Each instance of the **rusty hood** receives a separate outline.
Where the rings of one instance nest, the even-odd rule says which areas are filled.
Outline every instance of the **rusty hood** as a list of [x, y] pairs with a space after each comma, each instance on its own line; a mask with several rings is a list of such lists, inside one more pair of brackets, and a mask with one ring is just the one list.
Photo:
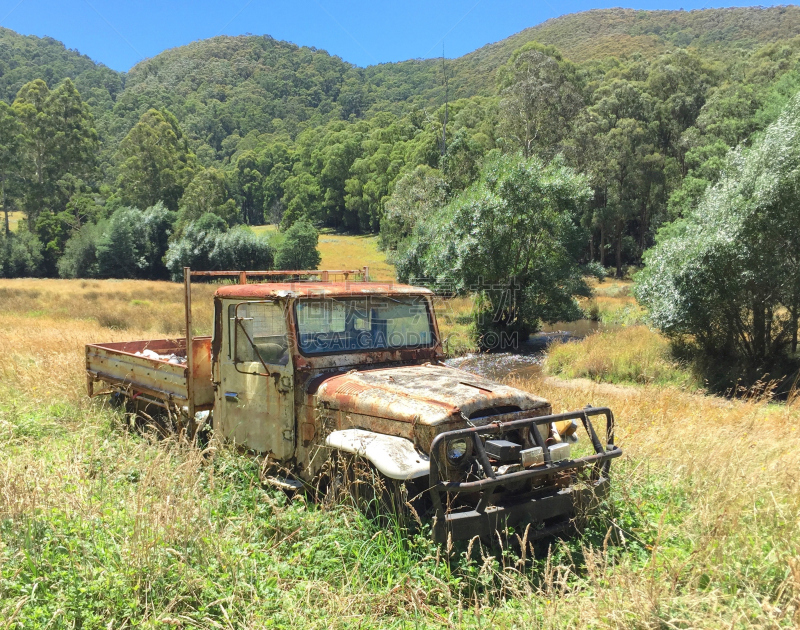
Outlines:
[[471, 418], [494, 414], [500, 409], [512, 407], [522, 410], [535, 409], [550, 406], [546, 400], [512, 387], [506, 386], [465, 371], [441, 365], [427, 364], [421, 365], [369, 370], [355, 370], [325, 380], [317, 389], [317, 401], [328, 407], [343, 412], [434, 426], [464, 417]]

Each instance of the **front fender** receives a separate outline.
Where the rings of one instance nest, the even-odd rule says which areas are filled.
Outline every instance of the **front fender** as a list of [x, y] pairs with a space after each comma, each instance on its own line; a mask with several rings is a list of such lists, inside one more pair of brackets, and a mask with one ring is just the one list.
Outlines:
[[404, 438], [386, 435], [360, 429], [347, 429], [332, 432], [325, 440], [327, 446], [343, 452], [351, 453], [365, 458], [373, 464], [377, 470], [389, 478], [399, 480], [408, 480], [430, 475], [430, 462], [428, 457], [416, 450], [412, 442]]

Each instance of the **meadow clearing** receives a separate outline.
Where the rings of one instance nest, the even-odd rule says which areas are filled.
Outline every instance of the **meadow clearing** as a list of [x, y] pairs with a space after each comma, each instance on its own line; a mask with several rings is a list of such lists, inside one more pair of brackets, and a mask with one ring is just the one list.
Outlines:
[[[645, 326], [621, 327], [551, 349], [551, 361], [560, 354], [558, 378], [542, 374], [510, 380], [513, 384], [551, 399], [556, 412], [589, 405], [610, 405], [618, 420], [617, 441], [626, 452], [613, 468], [614, 484], [609, 502], [580, 537], [498, 552], [476, 543], [438, 549], [423, 532], [410, 536], [376, 525], [346, 504], [315, 504], [262, 486], [257, 459], [213, 441], [205, 452], [174, 440], [158, 441], [127, 430], [125, 418], [103, 401], [85, 398], [84, 349], [85, 343], [179, 335], [183, 317], [180, 284], [134, 281], [0, 280], [0, 628], [529, 628], [792, 628], [800, 622], [800, 405], [716, 398], [674, 379], [656, 377], [653, 365], [669, 355], [650, 352], [662, 340]], [[625, 283], [604, 282], [596, 287], [597, 318], [613, 318], [636, 309]], [[209, 331], [211, 285], [195, 286], [197, 332]], [[471, 303], [466, 299], [441, 314], [464, 332]], [[603, 366], [603, 361], [622, 353], [626, 361]], [[625, 365], [630, 378], [612, 378]], [[574, 368], [586, 353], [595, 358]]]

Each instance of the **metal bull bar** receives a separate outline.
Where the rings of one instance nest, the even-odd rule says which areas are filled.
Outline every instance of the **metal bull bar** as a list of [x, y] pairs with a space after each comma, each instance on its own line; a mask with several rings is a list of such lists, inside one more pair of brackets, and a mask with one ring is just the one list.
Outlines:
[[[527, 540], [548, 535], [567, 528], [579, 505], [587, 505], [606, 493], [611, 460], [622, 455], [622, 450], [614, 444], [614, 417], [610, 409], [605, 407], [588, 407], [582, 410], [544, 416], [532, 416], [535, 410], [517, 412], [495, 417], [489, 424], [444, 432], [436, 436], [431, 445], [430, 454], [430, 494], [436, 513], [433, 537], [439, 542], [471, 538], [476, 535], [489, 535], [494, 531], [521, 523], [542, 523], [546, 521], [560, 519], [559, 523], [537, 530]], [[481, 438], [484, 434], [501, 434], [527, 428], [535, 445], [542, 448], [544, 463], [525, 470], [499, 475], [493, 469]], [[580, 420], [591, 442], [595, 453], [581, 458], [554, 462], [538, 426], [566, 420]], [[445, 456], [447, 441], [463, 436], [472, 440], [472, 448], [487, 478], [474, 481], [457, 482], [440, 480], [440, 462]], [[531, 492], [507, 498], [500, 494], [493, 503], [494, 493], [500, 486], [533, 480], [568, 471], [579, 471], [587, 468], [593, 469], [587, 487], [581, 488], [543, 487]], [[475, 508], [449, 512], [446, 508], [448, 494], [481, 494]], [[600, 414], [606, 417], [606, 448], [602, 445], [589, 418]]]

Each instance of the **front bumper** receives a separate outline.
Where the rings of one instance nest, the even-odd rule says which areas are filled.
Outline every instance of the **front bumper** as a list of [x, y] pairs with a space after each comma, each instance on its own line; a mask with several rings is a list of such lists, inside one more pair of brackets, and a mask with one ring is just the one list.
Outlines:
[[[614, 445], [614, 418], [609, 408], [588, 408], [580, 411], [544, 416], [532, 416], [533, 412], [518, 412], [497, 417], [490, 424], [451, 431], [437, 435], [431, 446], [430, 477], [430, 493], [435, 511], [433, 534], [437, 542], [469, 539], [477, 535], [490, 535], [495, 531], [527, 524], [544, 524], [543, 528], [533, 530], [533, 538], [555, 533], [568, 527], [571, 519], [583, 510], [592, 508], [607, 493], [609, 481], [610, 460], [620, 456], [623, 451]], [[496, 473], [484, 448], [480, 435], [499, 435], [527, 429], [535, 444], [543, 448], [544, 464], [531, 468], [502, 475]], [[594, 454], [579, 458], [554, 462], [538, 427], [563, 420], [580, 420], [592, 444]], [[439, 471], [447, 468], [442, 466], [442, 453], [447, 440], [464, 436], [472, 439], [473, 448], [486, 477], [476, 481], [457, 482], [441, 480]], [[527, 494], [511, 495], [502, 490], [506, 487], [545, 479], [544, 485]], [[565, 488], [553, 484], [548, 487], [549, 480], [570, 475], [575, 478], [578, 472], [588, 470], [588, 477]], [[473, 509], [451, 508], [453, 496], [460, 494], [479, 496]], [[606, 446], [602, 446], [589, 417], [603, 415], [606, 419]]]

